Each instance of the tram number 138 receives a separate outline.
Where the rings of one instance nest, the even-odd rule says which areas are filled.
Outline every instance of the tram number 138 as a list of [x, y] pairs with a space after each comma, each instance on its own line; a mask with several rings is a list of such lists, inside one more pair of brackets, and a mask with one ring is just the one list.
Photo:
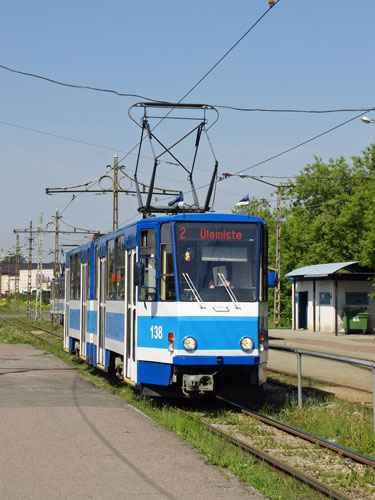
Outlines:
[[156, 325], [150, 327], [151, 339], [162, 339], [163, 337], [163, 330], [162, 326], [156, 326]]

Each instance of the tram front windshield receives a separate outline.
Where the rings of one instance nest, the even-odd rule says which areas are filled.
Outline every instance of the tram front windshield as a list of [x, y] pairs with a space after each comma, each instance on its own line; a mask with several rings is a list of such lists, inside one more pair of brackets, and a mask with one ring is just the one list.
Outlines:
[[185, 223], [176, 223], [175, 230], [179, 294], [180, 301], [233, 302], [237, 301], [241, 302], [256, 301], [258, 296], [258, 266], [259, 230], [257, 224], [249, 223]]

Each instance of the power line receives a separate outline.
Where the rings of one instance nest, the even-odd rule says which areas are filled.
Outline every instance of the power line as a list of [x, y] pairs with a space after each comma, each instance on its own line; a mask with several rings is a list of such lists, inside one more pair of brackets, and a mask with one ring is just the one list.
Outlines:
[[[365, 114], [370, 111], [373, 111], [375, 108], [370, 108], [363, 112], [321, 133], [296, 145], [266, 159], [256, 163], [231, 175], [237, 175], [261, 165], [279, 157], [294, 150], [315, 140], [343, 126], [357, 119]], [[224, 180], [223, 178], [219, 180]]]
[[[234, 49], [259, 23], [269, 12], [273, 6], [277, 4], [281, 0], [277, 0], [270, 5], [270, 6], [250, 27], [225, 53], [198, 81], [198, 82], [191, 87], [183, 96], [176, 104], [181, 104], [184, 99], [193, 92], [212, 71], [231, 53]], [[159, 126], [163, 121], [165, 119], [172, 113], [174, 108], [172, 107], [168, 113], [154, 126], [152, 130]], [[139, 141], [130, 151], [130, 152], [119, 160], [121, 162], [140, 145]]]
[[117, 95], [121, 97], [131, 97], [143, 99], [148, 101], [161, 102], [138, 94], [128, 93], [122, 93], [112, 89], [106, 89], [94, 87], [90, 86], [67, 83], [59, 81], [43, 76], [36, 74], [26, 72], [7, 67], [3, 65], [0, 65], [0, 68], [10, 72], [43, 80], [58, 85], [66, 87], [81, 89], [90, 90], [99, 92], [110, 93]]
[[226, 109], [235, 111], [248, 112], [258, 112], [281, 113], [289, 113], [312, 114], [327, 114], [331, 113], [354, 112], [358, 112], [362, 111], [367, 112], [368, 108], [349, 108], [327, 109], [322, 109], [318, 110], [314, 109], [284, 109], [262, 108], [242, 108], [233, 106], [225, 105], [211, 105], [220, 109]]
[[[96, 91], [110, 93], [123, 97], [134, 97], [149, 101], [157, 102], [161, 103], [166, 101], [160, 101], [136, 94], [124, 93], [119, 92], [112, 89], [104, 89], [90, 86], [73, 84], [58, 81], [50, 78], [35, 74], [13, 69], [0, 64], [0, 68], [7, 71], [43, 80], [59, 85], [72, 88], [76, 88]], [[260, 22], [280, 0], [276, 0], [250, 27], [224, 54], [198, 81], [194, 86], [190, 88], [178, 102], [179, 104], [198, 87], [207, 77], [241, 42]], [[122, 159], [118, 161], [124, 160]]]
[[[116, 151], [123, 153], [128, 153], [128, 152], [116, 147], [110, 147], [78, 139], [67, 136], [56, 134], [41, 130], [23, 126], [16, 124], [4, 121], [0, 121], [0, 125], [1, 124], [37, 133], [49, 136], [82, 144], [87, 145], [98, 148], [108, 150], [113, 152]], [[177, 165], [171, 161], [159, 160], [162, 162], [171, 165]]]
[[[279, 113], [321, 114], [348, 112], [354, 112], [365, 111], [369, 108], [344, 108], [322, 109], [270, 108], [250, 108], [219, 104], [204, 104], [208, 106], [210, 105], [216, 108], [242, 112], [256, 112]], [[103, 89], [90, 86], [64, 83], [44, 76], [25, 72], [0, 65], [0, 68], [14, 73], [32, 77], [47, 81], [54, 84], [72, 88], [85, 89], [110, 93], [123, 97], [135, 97], [155, 103], [174, 104], [166, 100], [162, 100], [136, 94], [126, 93], [122, 93], [113, 89]], [[221, 57], [199, 81], [184, 95], [179, 102], [183, 100], [211, 73], [216, 67], [255, 26], [268, 11], [268, 9], [237, 42]], [[111, 148], [50, 133], [28, 128], [5, 122], [0, 122], [4, 124], [53, 136], [78, 142], [105, 149], [115, 150], [126, 153], [118, 148]]]

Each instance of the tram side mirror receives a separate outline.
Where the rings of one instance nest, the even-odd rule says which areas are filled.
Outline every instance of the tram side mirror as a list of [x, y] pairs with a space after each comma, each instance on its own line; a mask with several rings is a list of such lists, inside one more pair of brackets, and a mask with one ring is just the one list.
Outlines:
[[270, 271], [268, 275], [268, 285], [273, 288], [277, 286], [278, 282], [278, 276], [276, 272], [274, 271]]

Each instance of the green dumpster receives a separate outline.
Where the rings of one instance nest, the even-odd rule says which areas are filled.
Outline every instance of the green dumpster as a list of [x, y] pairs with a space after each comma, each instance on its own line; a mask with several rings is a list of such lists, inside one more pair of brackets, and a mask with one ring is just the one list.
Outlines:
[[344, 312], [344, 329], [346, 333], [352, 331], [362, 331], [362, 333], [366, 333], [368, 324], [368, 319], [369, 313], [365, 312], [352, 311], [348, 312]]

